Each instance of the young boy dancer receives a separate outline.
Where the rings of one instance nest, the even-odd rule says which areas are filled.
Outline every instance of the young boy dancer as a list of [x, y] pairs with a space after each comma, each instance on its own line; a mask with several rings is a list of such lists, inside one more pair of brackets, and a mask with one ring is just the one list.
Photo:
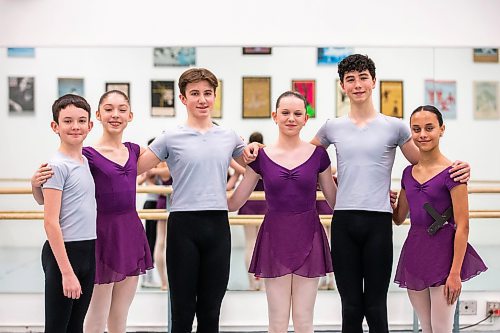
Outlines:
[[86, 100], [79, 96], [68, 94], [55, 101], [52, 107], [53, 117], [51, 128], [60, 138], [60, 145], [57, 152], [49, 162], [54, 174], [43, 186], [44, 205], [44, 226], [48, 240], [44, 244], [42, 252], [42, 264], [45, 275], [45, 332], [82, 332], [84, 319], [88, 309], [93, 291], [95, 270], [96, 208], [93, 179], [87, 159], [82, 155], [82, 143], [93, 126], [90, 120], [90, 107]]

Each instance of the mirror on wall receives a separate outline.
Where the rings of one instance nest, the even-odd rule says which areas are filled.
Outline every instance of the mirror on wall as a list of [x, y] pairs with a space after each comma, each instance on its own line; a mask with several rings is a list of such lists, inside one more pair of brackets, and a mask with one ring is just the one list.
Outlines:
[[[245, 139], [256, 130], [261, 131], [267, 144], [277, 139], [277, 130], [269, 115], [279, 94], [293, 88], [306, 94], [310, 103], [310, 119], [302, 132], [304, 140], [310, 140], [326, 119], [345, 114], [349, 108], [339, 87], [336, 62], [343, 52], [367, 54], [376, 64], [377, 81], [373, 96], [374, 105], [384, 113], [408, 121], [412, 109], [423, 104], [436, 104], [444, 112], [447, 131], [443, 146], [450, 158], [469, 161], [479, 179], [500, 179], [500, 157], [491, 155], [488, 163], [484, 162], [485, 144], [499, 141], [498, 126], [500, 122], [499, 90], [500, 66], [498, 56], [480, 57], [488, 50], [476, 51], [469, 48], [455, 48], [355, 47], [341, 50], [326, 48], [291, 47], [253, 48], [229, 47], [163, 48], [137, 47], [117, 48], [36, 48], [32, 52], [0, 50], [0, 102], [0, 122], [2, 137], [13, 143], [0, 146], [2, 161], [1, 171], [4, 178], [29, 178], [37, 166], [51, 155], [57, 145], [57, 139], [49, 128], [52, 102], [60, 95], [69, 92], [83, 95], [95, 110], [101, 94], [107, 89], [121, 89], [129, 94], [134, 117], [125, 132], [125, 139], [145, 146], [150, 138], [186, 119], [184, 106], [179, 100], [178, 77], [190, 66], [207, 67], [219, 78], [218, 99], [214, 119], [219, 125], [230, 127]], [[0, 288], [19, 282], [16, 291], [42, 291], [43, 277], [39, 260], [39, 251], [44, 239], [43, 227], [39, 221], [0, 221], [0, 245], [8, 249], [17, 269], [28, 268], [29, 277], [16, 277], [5, 271], [0, 277], [6, 281]], [[245, 236], [257, 230], [244, 230], [244, 226], [232, 226], [232, 245], [231, 274], [228, 288], [232, 290], [248, 290], [254, 284], [262, 285], [245, 272], [251, 244]], [[483, 236], [472, 229], [470, 238], [480, 243], [486, 253], [485, 261], [500, 251], [489, 238], [500, 225], [489, 221], [480, 224]], [[0, 206], [1, 210], [38, 209], [29, 195], [2, 200]], [[408, 228], [395, 229], [395, 262]], [[489, 278], [484, 274], [463, 288], [480, 289], [490, 285]], [[393, 171], [393, 177], [398, 178], [407, 162], [399, 153]], [[90, 145], [101, 135], [100, 126], [94, 117], [96, 125], [85, 142]], [[146, 196], [139, 193], [137, 205], [141, 208]], [[335, 152], [333, 147], [328, 150], [334, 163]], [[482, 204], [473, 198], [473, 205]]]

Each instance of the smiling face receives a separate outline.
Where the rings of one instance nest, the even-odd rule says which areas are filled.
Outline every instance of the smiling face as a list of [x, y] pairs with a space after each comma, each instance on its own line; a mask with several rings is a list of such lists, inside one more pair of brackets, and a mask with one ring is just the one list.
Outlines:
[[206, 118], [210, 118], [213, 107], [215, 100], [215, 93], [214, 89], [210, 83], [206, 80], [203, 80], [196, 82], [186, 84], [185, 95], [181, 94], [179, 95], [181, 102], [185, 105], [188, 112], [188, 117], [193, 117], [199, 119]]
[[96, 114], [97, 119], [102, 122], [103, 130], [106, 132], [112, 132], [121, 133], [126, 127], [133, 117], [128, 100], [125, 97], [118, 93], [110, 93], [102, 99]]
[[51, 123], [51, 127], [54, 132], [59, 135], [62, 143], [74, 146], [81, 146], [85, 138], [86, 138], [92, 127], [92, 123], [89, 119], [89, 112], [74, 105], [69, 105], [59, 111], [58, 122], [52, 121]]
[[412, 138], [417, 146], [421, 151], [426, 152], [430, 151], [438, 147], [440, 138], [443, 134], [445, 129], [444, 125], [439, 126], [439, 121], [437, 116], [432, 112], [423, 110], [423, 111], [414, 112], [411, 117], [410, 121], [410, 125], [412, 134]]
[[303, 100], [295, 96], [291, 95], [286, 95], [288, 96], [281, 97], [276, 111], [272, 112], [272, 118], [277, 124], [279, 128], [281, 134], [289, 135], [291, 136], [298, 135], [306, 123], [308, 119], [308, 114], [307, 116], [305, 105]]
[[362, 103], [371, 100], [372, 92], [375, 87], [375, 80], [370, 74], [369, 70], [364, 70], [360, 72], [358, 71], [352, 71], [345, 73], [343, 81], [341, 83], [342, 88], [349, 98], [351, 103]]

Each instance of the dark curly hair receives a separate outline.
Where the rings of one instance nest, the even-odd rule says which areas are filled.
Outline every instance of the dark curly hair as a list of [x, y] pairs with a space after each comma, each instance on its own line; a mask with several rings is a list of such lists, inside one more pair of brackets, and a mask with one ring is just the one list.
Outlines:
[[374, 80], [376, 76], [375, 69], [375, 65], [372, 59], [371, 59], [366, 55], [357, 54], [353, 54], [345, 58], [339, 63], [338, 67], [338, 71], [339, 77], [341, 82], [343, 82], [345, 74], [349, 72], [356, 71], [360, 72], [368, 70]]

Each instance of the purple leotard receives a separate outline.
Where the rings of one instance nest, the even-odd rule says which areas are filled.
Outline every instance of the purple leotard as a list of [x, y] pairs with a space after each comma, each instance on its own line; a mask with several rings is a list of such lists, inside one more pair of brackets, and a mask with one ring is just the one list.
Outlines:
[[326, 149], [317, 146], [313, 153], [305, 162], [290, 170], [272, 161], [262, 149], [256, 160], [248, 165], [256, 172], [261, 175], [264, 184], [268, 209], [263, 222], [259, 230], [249, 271], [259, 277], [270, 278], [283, 276], [291, 273], [306, 277], [318, 277], [332, 271], [332, 265], [330, 251], [327, 238], [316, 210], [316, 186], [319, 174], [331, 165]]
[[[266, 200], [249, 200], [240, 208], [238, 214], [241, 215], [258, 215], [265, 214], [267, 211], [267, 207]], [[260, 178], [255, 188], [254, 191], [264, 191], [264, 187], [263, 182]]]
[[150, 251], [144, 229], [136, 210], [136, 191], [137, 161], [140, 151], [140, 147], [134, 143], [124, 143], [129, 152], [129, 157], [124, 167], [108, 159], [91, 147], [83, 147], [83, 153], [88, 159], [91, 172], [94, 178], [97, 207], [96, 275], [95, 280], [96, 285], [122, 281], [128, 276], [136, 276], [153, 267]]
[[[167, 209], [168, 212], [167, 206], [169, 209], [170, 205], [170, 194], [166, 195], [160, 194], [162, 195], [159, 195], [156, 206], [156, 209]], [[172, 179], [170, 176], [169, 180], [165, 181], [162, 181], [162, 185], [168, 186], [166, 185], [172, 185]], [[168, 206], [167, 203], [167, 197], [169, 201]]]
[[[428, 235], [427, 228], [435, 221], [423, 207], [426, 202], [430, 203], [439, 213], [443, 213], [446, 209], [452, 205], [450, 190], [460, 184], [449, 177], [448, 171], [451, 167], [447, 168], [429, 180], [421, 184], [414, 179], [412, 175], [413, 166], [408, 166], [403, 173], [401, 185], [405, 190], [410, 212], [411, 226], [406, 240], [402, 248], [395, 277], [395, 281], [400, 287], [415, 290], [420, 290], [445, 284], [452, 264], [455, 232], [455, 223], [453, 217], [434, 235]], [[463, 282], [487, 270], [487, 268], [482, 260], [470, 244], [467, 244], [466, 252], [464, 258], [460, 276]]]

